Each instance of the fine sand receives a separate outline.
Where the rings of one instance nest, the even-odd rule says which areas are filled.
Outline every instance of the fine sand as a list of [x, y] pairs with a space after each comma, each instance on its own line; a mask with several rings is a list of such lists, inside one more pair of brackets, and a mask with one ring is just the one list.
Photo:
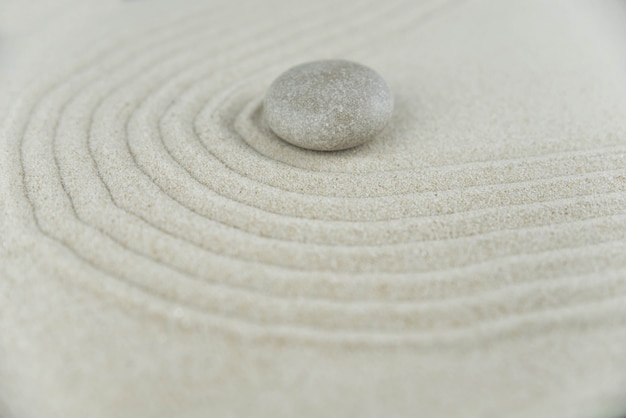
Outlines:
[[[84, 1], [6, 0], [0, 7], [0, 411], [2, 418], [441, 417], [617, 418], [626, 411], [626, 5], [579, 0], [269, 1], [198, 0]], [[262, 116], [262, 98], [271, 81], [292, 65], [319, 59], [347, 59], [365, 64], [381, 74], [394, 92], [396, 106], [390, 123], [374, 141], [344, 152], [303, 151], [272, 135]]]

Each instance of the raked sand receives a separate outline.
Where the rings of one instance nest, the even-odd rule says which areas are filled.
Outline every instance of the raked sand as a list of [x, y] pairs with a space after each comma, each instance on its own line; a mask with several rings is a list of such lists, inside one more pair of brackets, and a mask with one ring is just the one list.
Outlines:
[[[447, 417], [617, 418], [626, 412], [626, 7], [617, 2], [525, 0], [331, 1], [32, 1], [6, 0], [0, 7], [0, 411], [2, 418], [201, 417]], [[262, 103], [265, 90], [280, 73], [301, 62], [335, 58], [361, 62], [382, 74], [396, 96], [392, 121], [374, 141], [347, 151], [328, 153], [301, 150], [274, 137], [263, 118]]]

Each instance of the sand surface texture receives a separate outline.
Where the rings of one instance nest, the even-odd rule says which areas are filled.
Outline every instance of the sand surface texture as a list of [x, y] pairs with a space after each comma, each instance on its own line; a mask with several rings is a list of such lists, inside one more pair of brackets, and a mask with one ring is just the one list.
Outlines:
[[[137, 1], [5, 0], [0, 5], [0, 411], [2, 418], [207, 417], [447, 417], [618, 418], [626, 410], [626, 7], [616, 1], [544, 0], [243, 1], [141, 0]], [[336, 58], [360, 62], [380, 72], [395, 94], [395, 109], [390, 123], [374, 141], [348, 151], [325, 153], [300, 149], [275, 138], [262, 118], [262, 99], [270, 83], [287, 68], [306, 61]]]

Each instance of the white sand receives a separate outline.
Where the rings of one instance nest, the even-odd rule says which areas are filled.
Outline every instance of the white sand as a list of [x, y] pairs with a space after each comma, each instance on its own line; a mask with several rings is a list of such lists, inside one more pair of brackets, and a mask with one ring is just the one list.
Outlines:
[[[618, 3], [571, 0], [508, 2], [499, 0], [354, 2], [232, 1], [5, 1], [0, 7], [0, 209], [0, 414], [3, 418], [196, 417], [616, 417], [626, 412], [626, 31], [626, 8]], [[343, 153], [315, 153], [276, 140], [261, 118], [260, 103], [269, 84], [282, 71], [300, 62], [338, 57], [364, 63], [382, 74], [394, 91], [396, 104], [391, 123], [375, 141]]]

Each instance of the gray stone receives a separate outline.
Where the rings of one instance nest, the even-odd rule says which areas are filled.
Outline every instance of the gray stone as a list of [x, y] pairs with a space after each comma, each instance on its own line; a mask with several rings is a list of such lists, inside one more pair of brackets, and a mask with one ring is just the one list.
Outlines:
[[284, 140], [294, 145], [309, 149], [323, 151], [342, 150], [360, 145], [373, 139], [389, 121], [393, 108], [393, 95], [383, 78], [370, 68], [353, 62], [342, 60], [326, 60], [301, 64], [290, 69], [278, 77], [271, 85], [264, 99], [264, 112], [267, 123], [274, 133]]

